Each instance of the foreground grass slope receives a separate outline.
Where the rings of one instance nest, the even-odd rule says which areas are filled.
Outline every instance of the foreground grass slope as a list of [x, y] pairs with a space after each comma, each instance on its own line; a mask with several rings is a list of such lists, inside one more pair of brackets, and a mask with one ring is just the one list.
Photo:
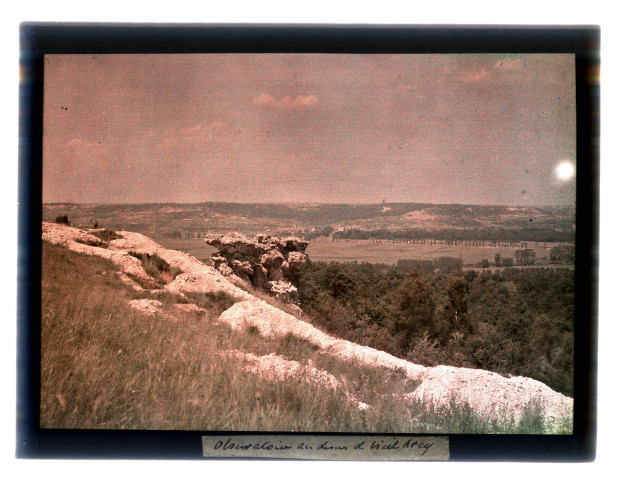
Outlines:
[[[326, 355], [310, 343], [291, 336], [271, 340], [260, 337], [255, 331], [235, 332], [214, 320], [234, 301], [224, 295], [196, 295], [188, 299], [171, 293], [135, 292], [119, 280], [113, 263], [101, 258], [78, 254], [44, 242], [42, 274], [41, 426], [47, 428], [168, 429], [361, 432], [540, 433], [542, 422], [539, 406], [534, 405], [518, 424], [508, 417], [502, 424], [477, 416], [468, 408], [455, 403], [440, 411], [403, 398], [417, 387], [398, 372], [364, 367]], [[249, 352], [260, 356], [272, 353], [327, 371], [341, 382], [345, 389], [331, 389], [303, 381], [303, 375], [284, 381], [267, 380], [247, 370], [243, 360], [225, 353], [232, 351]], [[128, 302], [138, 298], [153, 298], [165, 303], [162, 313], [149, 316], [131, 309]], [[190, 312], [182, 313], [173, 305], [189, 302], [198, 304], [207, 311], [199, 315]], [[361, 411], [350, 400], [351, 396], [372, 407]]]

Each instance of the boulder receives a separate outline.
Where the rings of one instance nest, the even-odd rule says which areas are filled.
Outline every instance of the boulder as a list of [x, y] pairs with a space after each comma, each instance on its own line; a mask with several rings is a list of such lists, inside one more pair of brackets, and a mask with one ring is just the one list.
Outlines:
[[309, 244], [309, 242], [294, 237], [290, 237], [284, 240], [285, 250], [292, 252], [305, 252], [305, 251]]
[[242, 273], [251, 276], [254, 272], [254, 268], [250, 262], [246, 260], [243, 261], [236, 259], [231, 261], [231, 267], [234, 272]]
[[298, 289], [293, 285], [289, 282], [278, 280], [276, 281], [271, 281], [266, 283], [264, 287], [265, 290], [273, 295], [278, 299], [283, 301], [287, 301], [294, 304], [298, 303], [299, 297]]
[[260, 257], [259, 263], [269, 270], [277, 269], [281, 267], [285, 260], [284, 255], [280, 251], [276, 249], [272, 249]]
[[221, 235], [222, 234], [208, 234], [204, 237], [206, 243], [215, 247], [225, 256], [232, 255], [237, 252], [245, 256], [254, 257], [266, 252], [267, 250], [262, 244], [256, 241], [252, 241], [240, 233], [234, 232], [233, 233]]
[[299, 303], [299, 295], [297, 288], [302, 272], [309, 263], [309, 259], [305, 251], [309, 243], [296, 237], [281, 238], [260, 234], [252, 239], [238, 232], [233, 232], [226, 234], [208, 234], [204, 237], [206, 243], [217, 248], [218, 252], [214, 253], [211, 258], [214, 266], [218, 271], [227, 276], [235, 276], [252, 285], [256, 288], [264, 290], [275, 295], [282, 300], [295, 304]]
[[268, 276], [269, 280], [272, 281], [283, 281], [284, 279], [284, 275], [282, 269], [278, 268], [279, 269], [273, 269], [269, 271]]
[[298, 281], [303, 271], [307, 266], [309, 262], [308, 256], [305, 254], [298, 251], [292, 251], [288, 256], [287, 261], [285, 265], [283, 265], [283, 272], [285, 276], [295, 282], [299, 282]]

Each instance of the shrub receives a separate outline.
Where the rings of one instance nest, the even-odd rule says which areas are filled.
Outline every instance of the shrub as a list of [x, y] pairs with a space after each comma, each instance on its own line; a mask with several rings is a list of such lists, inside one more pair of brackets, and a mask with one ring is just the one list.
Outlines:
[[151, 255], [147, 253], [139, 253], [131, 250], [128, 254], [140, 260], [143, 268], [147, 274], [157, 281], [161, 285], [167, 284], [173, 281], [182, 271], [179, 267], [172, 267], [164, 260], [156, 254]]
[[122, 238], [122, 236], [118, 235], [115, 231], [107, 229], [102, 229], [104, 230], [94, 231], [96, 232], [91, 232], [91, 234], [97, 237], [106, 242]]
[[67, 215], [58, 215], [55, 219], [55, 223], [62, 224], [69, 226], [71, 223]]
[[195, 292], [187, 292], [185, 295], [188, 301], [210, 312], [213, 318], [217, 318], [221, 313], [229, 308], [236, 303], [236, 299], [227, 293], [222, 291], [216, 292], [207, 292], [203, 293]]
[[256, 335], [260, 334], [260, 329], [255, 325], [251, 324], [247, 324], [246, 328], [246, 332], [250, 335]]
[[86, 245], [90, 246], [107, 248], [107, 244], [98, 240], [84, 240], [76, 237], [75, 242]]
[[178, 275], [182, 273], [182, 270], [178, 267], [174, 266], [176, 267], [171, 267], [170, 272], [172, 279], [175, 279]]

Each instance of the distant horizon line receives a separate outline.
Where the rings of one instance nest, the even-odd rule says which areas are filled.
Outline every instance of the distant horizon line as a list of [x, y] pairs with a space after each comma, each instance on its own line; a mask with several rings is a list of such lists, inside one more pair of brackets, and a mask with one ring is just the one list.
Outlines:
[[76, 202], [64, 201], [42, 202], [42, 206], [49, 205], [74, 205], [89, 206], [96, 205], [119, 206], [164, 205], [190, 205], [213, 204], [248, 205], [306, 205], [311, 206], [334, 205], [364, 206], [381, 205], [401, 205], [405, 204], [422, 205], [449, 206], [455, 205], [469, 207], [496, 207], [517, 208], [540, 207], [569, 207], [576, 208], [576, 204], [497, 204], [471, 203], [459, 203], [455, 202], [443, 203], [412, 201], [370, 202], [366, 203], [362, 202], [351, 202], [353, 203], [340, 202], [239, 202], [208, 200], [209, 201], [187, 202], [172, 201], [158, 202]]

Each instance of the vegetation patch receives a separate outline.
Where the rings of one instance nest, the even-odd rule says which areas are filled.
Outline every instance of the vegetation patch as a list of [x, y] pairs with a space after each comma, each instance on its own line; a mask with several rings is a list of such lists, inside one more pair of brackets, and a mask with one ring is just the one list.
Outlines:
[[108, 247], [107, 243], [103, 242], [99, 240], [85, 240], [80, 238], [76, 238], [73, 240], [77, 243], [78, 243], [94, 247], [106, 248]]
[[151, 277], [144, 278], [140, 276], [136, 275], [132, 273], [125, 273], [125, 275], [139, 285], [142, 289], [149, 290], [157, 289], [163, 285], [155, 279]]
[[303, 300], [302, 307], [314, 325], [335, 336], [385, 351], [403, 359], [428, 366], [441, 365], [482, 369], [506, 375], [523, 376], [533, 378], [568, 396], [573, 396], [574, 348], [573, 320], [574, 280], [572, 271], [537, 268], [517, 268], [493, 272], [419, 272], [403, 262], [400, 266], [370, 264], [314, 262], [304, 273], [302, 281], [311, 285], [314, 292], [313, 298]]
[[113, 230], [106, 229], [102, 229], [100, 230], [96, 230], [89, 232], [93, 235], [99, 238], [105, 242], [109, 242], [117, 239], [124, 238]]
[[[502, 419], [491, 419], [479, 414], [473, 410], [471, 406], [459, 402], [453, 397], [446, 405], [438, 407], [429, 407], [420, 402], [413, 402], [412, 407], [416, 420], [424, 431], [428, 433], [442, 433], [447, 432], [459, 434], [477, 434], [481, 433], [508, 434], [539, 434], [543, 432], [544, 424], [544, 410], [540, 404], [534, 401], [527, 405], [518, 417], [509, 413]], [[557, 434], [572, 434], [572, 425], [568, 422], [561, 426]]]
[[237, 299], [224, 291], [219, 291], [217, 292], [206, 292], [202, 293], [196, 292], [189, 292], [185, 294], [186, 300], [179, 303], [191, 303], [210, 312], [213, 318], [218, 318], [222, 312], [233, 306], [237, 301]]
[[64, 215], [59, 215], [55, 217], [54, 222], [58, 224], [64, 224], [68, 226], [70, 226], [71, 223], [67, 215], [66, 214]]
[[259, 329], [256, 325], [250, 324], [248, 324], [245, 329], [246, 333], [253, 336], [261, 334]]
[[161, 290], [151, 291], [145, 290], [147, 291], [132, 291], [130, 295], [131, 299], [137, 300], [138, 299], [151, 299], [160, 301], [166, 306], [170, 306], [176, 304], [190, 303], [189, 301], [184, 295], [166, 290]]
[[147, 253], [139, 253], [131, 251], [128, 254], [140, 260], [143, 268], [147, 274], [153, 278], [158, 284], [163, 286], [172, 282], [182, 271], [177, 267], [172, 267], [164, 260], [156, 254], [151, 255]]

